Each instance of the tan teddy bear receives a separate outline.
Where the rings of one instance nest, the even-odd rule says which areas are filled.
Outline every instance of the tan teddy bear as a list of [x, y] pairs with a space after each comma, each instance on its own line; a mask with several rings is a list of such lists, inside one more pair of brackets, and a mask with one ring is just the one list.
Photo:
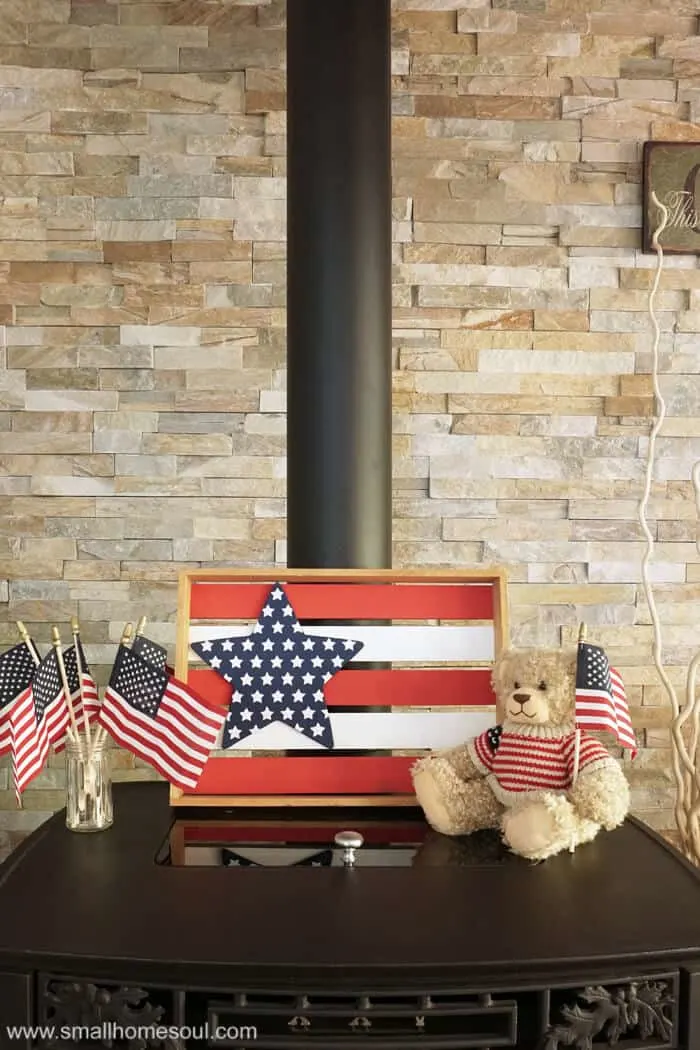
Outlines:
[[447, 835], [464, 835], [483, 828], [500, 828], [505, 844], [515, 853], [539, 861], [593, 839], [601, 828], [611, 830], [624, 822], [630, 803], [628, 783], [619, 764], [595, 738], [581, 731], [578, 741], [574, 722], [576, 654], [557, 650], [505, 651], [493, 669], [493, 683], [502, 724], [455, 748], [431, 754], [412, 767], [416, 796], [432, 828]]

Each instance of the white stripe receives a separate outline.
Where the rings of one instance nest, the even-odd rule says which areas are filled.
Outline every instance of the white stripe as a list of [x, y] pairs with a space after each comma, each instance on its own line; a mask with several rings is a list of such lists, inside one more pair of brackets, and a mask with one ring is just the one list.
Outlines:
[[[493, 625], [473, 626], [360, 626], [330, 624], [304, 627], [304, 634], [352, 639], [363, 642], [363, 647], [353, 659], [359, 662], [374, 661], [429, 662], [491, 662], [495, 655], [495, 635]], [[253, 625], [195, 625], [190, 628], [190, 643], [229, 637], [244, 637], [250, 634]], [[336, 647], [339, 653], [343, 653], [343, 645]]]
[[[453, 746], [490, 728], [494, 723], [494, 712], [482, 711], [456, 712], [352, 712], [330, 713], [330, 718], [335, 750], [409, 749], [414, 750], [434, 749]], [[321, 743], [312, 740], [281, 721], [274, 721], [235, 743], [233, 747], [221, 752], [222, 732], [218, 735], [215, 748], [219, 749], [218, 758], [236, 751], [299, 750], [314, 749], [328, 751]]]

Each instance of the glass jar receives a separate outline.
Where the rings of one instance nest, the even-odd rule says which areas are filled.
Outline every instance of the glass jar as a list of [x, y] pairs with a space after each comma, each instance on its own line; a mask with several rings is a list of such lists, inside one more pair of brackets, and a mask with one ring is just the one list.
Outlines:
[[110, 752], [107, 741], [93, 742], [91, 747], [82, 735], [79, 746], [69, 738], [66, 742], [66, 826], [71, 830], [81, 832], [91, 832], [103, 830], [111, 826], [113, 819], [112, 788], [110, 762]]

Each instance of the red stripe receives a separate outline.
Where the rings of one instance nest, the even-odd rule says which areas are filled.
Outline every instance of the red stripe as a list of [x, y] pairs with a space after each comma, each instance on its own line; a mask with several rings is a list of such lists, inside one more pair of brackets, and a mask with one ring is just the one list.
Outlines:
[[[408, 670], [347, 670], [338, 672], [324, 687], [328, 707], [415, 706], [445, 707], [454, 706], [493, 706], [496, 700], [490, 685], [491, 673], [489, 668], [467, 670], [458, 669]], [[210, 703], [225, 707], [230, 700], [231, 686], [215, 671], [208, 669], [189, 669], [186, 682]]]
[[[290, 583], [285, 585], [286, 592], [298, 618], [331, 620], [370, 619], [424, 620], [433, 619], [493, 620], [493, 584], [419, 584]], [[190, 619], [257, 619], [273, 583], [230, 583], [194, 581], [191, 588]]]
[[[340, 829], [340, 824], [320, 826], [299, 826], [288, 824], [271, 826], [241, 824], [184, 826], [184, 845], [205, 844], [227, 844], [249, 842], [281, 843], [304, 842], [332, 844], [335, 831]], [[410, 843], [423, 841], [428, 829], [422, 823], [366, 827], [356, 821], [352, 827], [360, 831], [366, 844]]]
[[235, 759], [210, 757], [194, 790], [188, 790], [186, 794], [268, 795], [365, 794], [413, 794], [410, 769], [417, 759], [411, 757], [270, 757]]

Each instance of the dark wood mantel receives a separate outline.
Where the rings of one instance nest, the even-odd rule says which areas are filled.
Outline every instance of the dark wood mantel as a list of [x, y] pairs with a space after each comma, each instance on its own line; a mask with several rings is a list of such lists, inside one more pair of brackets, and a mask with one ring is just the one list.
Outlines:
[[[161, 989], [172, 991], [174, 1016], [187, 1017], [188, 995], [218, 995], [261, 989], [284, 993], [433, 993], [451, 989], [475, 996], [536, 989], [544, 1006], [555, 989], [666, 976], [676, 990], [679, 1044], [644, 1041], [629, 1045], [700, 1047], [700, 875], [670, 847], [635, 820], [578, 851], [535, 866], [510, 856], [504, 863], [450, 863], [450, 840], [428, 839], [422, 855], [410, 867], [320, 868], [218, 868], [165, 866], [155, 862], [172, 820], [164, 784], [116, 786], [114, 827], [94, 836], [67, 832], [60, 813], [35, 832], [0, 869], [0, 1046], [21, 1045], [7, 1042], [2, 1024], [46, 1017], [46, 991], [52, 980]], [[423, 1046], [477, 1047], [480, 1042], [432, 1042], [425, 1037]], [[536, 1048], [530, 1036], [497, 1044]], [[257, 1047], [293, 1045], [258, 1038]], [[329, 1039], [315, 1045], [307, 1032], [305, 1045], [342, 1046]], [[374, 1034], [371, 1045], [413, 1045], [384, 1043]], [[356, 1031], [360, 1045], [370, 1039]]]

